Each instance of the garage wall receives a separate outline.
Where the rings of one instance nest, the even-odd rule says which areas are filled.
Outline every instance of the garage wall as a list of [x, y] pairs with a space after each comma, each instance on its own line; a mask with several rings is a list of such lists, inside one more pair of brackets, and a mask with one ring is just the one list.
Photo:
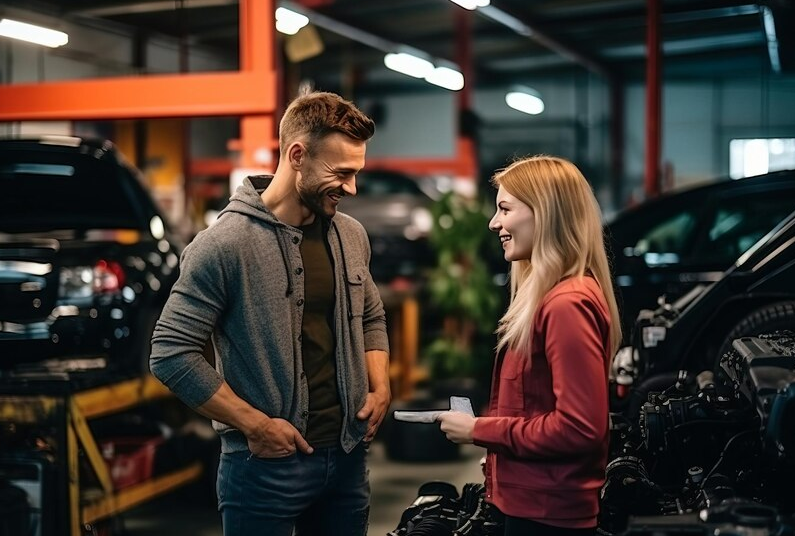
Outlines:
[[[736, 138], [795, 137], [795, 75], [765, 77], [758, 80], [724, 80], [712, 82], [678, 82], [666, 84], [663, 90], [663, 127], [662, 158], [673, 170], [673, 187], [729, 175], [729, 141]], [[642, 196], [645, 115], [645, 87], [639, 83], [627, 87], [625, 124], [626, 138], [625, 163], [626, 194], [634, 193], [635, 197]]]

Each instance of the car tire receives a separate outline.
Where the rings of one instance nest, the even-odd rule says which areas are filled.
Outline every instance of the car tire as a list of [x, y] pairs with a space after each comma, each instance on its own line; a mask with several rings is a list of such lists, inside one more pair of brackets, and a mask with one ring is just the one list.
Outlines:
[[795, 301], [783, 301], [766, 305], [751, 312], [735, 325], [723, 341], [718, 356], [720, 358], [732, 349], [732, 343], [735, 339], [785, 329], [795, 330]]

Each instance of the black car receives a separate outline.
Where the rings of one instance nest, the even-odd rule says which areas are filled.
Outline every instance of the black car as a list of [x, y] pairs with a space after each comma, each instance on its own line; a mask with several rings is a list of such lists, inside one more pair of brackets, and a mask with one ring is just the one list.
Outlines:
[[415, 278], [434, 258], [429, 248], [428, 237], [432, 224], [431, 207], [434, 201], [412, 176], [392, 171], [375, 169], [362, 171], [357, 176], [357, 195], [343, 200], [340, 206], [341, 211], [357, 219], [367, 230], [372, 249], [371, 272], [377, 282], [388, 282], [397, 277]]
[[736, 259], [768, 232], [795, 207], [795, 171], [790, 170], [737, 180], [724, 180], [664, 195], [621, 213], [605, 227], [611, 252], [625, 344], [639, 310], [653, 308], [659, 296], [664, 296], [666, 301], [673, 302], [698, 285], [716, 282]]
[[784, 329], [795, 330], [795, 212], [792, 212], [763, 238], [742, 254], [717, 282], [707, 285], [699, 285], [674, 303], [662, 303], [656, 310], [641, 310], [632, 333], [632, 347], [622, 348], [614, 359], [613, 374], [616, 384], [640, 390], [639, 400], [643, 399], [645, 389], [638, 384], [668, 383], [682, 370], [698, 373], [704, 370], [713, 371], [721, 357], [730, 350], [732, 342], [736, 339]]
[[165, 220], [140, 180], [140, 173], [125, 161], [111, 142], [67, 137], [45, 137], [33, 140], [0, 139], [0, 342], [0, 370], [42, 362], [71, 362], [81, 366], [143, 372], [147, 362], [150, 335], [163, 304], [177, 276], [181, 241], [171, 233]]

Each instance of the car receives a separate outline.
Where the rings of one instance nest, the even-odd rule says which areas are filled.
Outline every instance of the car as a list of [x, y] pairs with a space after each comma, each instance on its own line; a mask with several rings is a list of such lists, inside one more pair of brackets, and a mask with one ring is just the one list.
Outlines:
[[631, 346], [622, 348], [613, 359], [612, 374], [616, 395], [614, 407], [619, 407], [629, 390], [636, 403], [642, 403], [649, 386], [670, 383], [683, 371], [697, 374], [703, 371], [715, 371], [720, 358], [731, 350], [734, 339], [787, 329], [795, 331], [795, 212], [791, 212], [772, 230], [746, 251], [714, 283], [698, 285], [674, 303], [663, 302], [657, 309], [641, 310], [632, 332]]
[[348, 197], [341, 202], [340, 210], [358, 220], [367, 230], [372, 249], [371, 272], [375, 281], [387, 283], [398, 277], [416, 278], [434, 259], [427, 240], [433, 222], [430, 210], [435, 200], [420, 187], [416, 179], [409, 175], [384, 169], [362, 170], [357, 176], [357, 195]]
[[136, 374], [146, 370], [151, 332], [178, 273], [178, 259], [184, 243], [173, 232], [143, 185], [141, 173], [126, 161], [114, 144], [106, 140], [46, 136], [33, 139], [0, 139], [0, 182], [3, 194], [0, 198], [0, 370], [69, 363], [74, 367], [106, 369]]
[[795, 171], [790, 170], [736, 180], [720, 180], [663, 195], [620, 213], [604, 227], [612, 261], [625, 345], [640, 309], [652, 309], [661, 295], [670, 304], [698, 285], [715, 282], [738, 257], [769, 231], [795, 207]]

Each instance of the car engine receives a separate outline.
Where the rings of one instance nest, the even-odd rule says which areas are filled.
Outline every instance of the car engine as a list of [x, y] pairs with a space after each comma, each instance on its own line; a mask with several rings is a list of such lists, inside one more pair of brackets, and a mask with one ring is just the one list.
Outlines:
[[664, 534], [668, 533], [723, 534], [795, 534], [795, 381], [795, 332], [780, 332], [735, 340], [731, 351], [722, 356], [718, 369], [699, 373], [680, 371], [671, 384], [662, 390], [645, 392], [645, 401], [611, 414], [611, 445], [605, 483], [601, 491], [600, 533], [605, 534]]

